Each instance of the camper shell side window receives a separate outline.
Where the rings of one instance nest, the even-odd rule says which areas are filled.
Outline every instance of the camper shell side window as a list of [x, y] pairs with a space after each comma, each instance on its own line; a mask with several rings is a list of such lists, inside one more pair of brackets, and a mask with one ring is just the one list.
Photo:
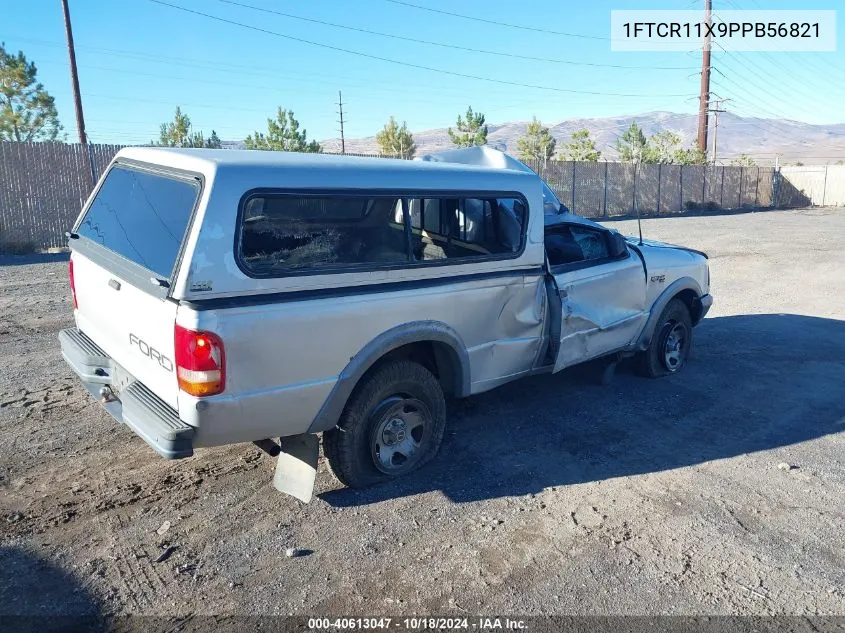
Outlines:
[[280, 277], [289, 275], [348, 272], [379, 268], [397, 268], [517, 257], [523, 252], [529, 215], [527, 203], [522, 195], [514, 193], [416, 193], [404, 192], [304, 193], [264, 190], [250, 192], [241, 200], [235, 244], [236, 260], [246, 275], [253, 277]]

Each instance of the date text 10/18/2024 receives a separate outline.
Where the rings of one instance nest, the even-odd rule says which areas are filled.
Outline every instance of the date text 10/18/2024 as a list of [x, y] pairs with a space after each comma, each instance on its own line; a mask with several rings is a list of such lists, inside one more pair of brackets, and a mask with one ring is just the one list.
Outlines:
[[392, 618], [388, 617], [308, 618], [308, 628], [312, 630], [389, 630], [410, 631], [433, 630], [465, 630], [482, 632], [491, 631], [527, 631], [528, 625], [524, 619], [504, 617], [463, 617], [452, 618], [442, 617], [412, 617]]

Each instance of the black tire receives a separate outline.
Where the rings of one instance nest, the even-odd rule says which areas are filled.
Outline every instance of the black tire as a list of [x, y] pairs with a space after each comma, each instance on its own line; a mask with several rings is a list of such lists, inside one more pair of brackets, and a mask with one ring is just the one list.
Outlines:
[[336, 427], [324, 433], [323, 442], [325, 455], [334, 474], [343, 484], [354, 488], [363, 487], [403, 476], [418, 469], [433, 458], [439, 449], [444, 435], [446, 416], [445, 398], [439, 382], [432, 373], [418, 363], [406, 360], [389, 361], [375, 370], [359, 384], [347, 404]]
[[692, 343], [692, 323], [688, 308], [680, 299], [672, 299], [660, 315], [654, 334], [647, 350], [639, 354], [637, 361], [638, 372], [642, 375], [653, 378], [677, 373], [682, 370], [688, 359]]

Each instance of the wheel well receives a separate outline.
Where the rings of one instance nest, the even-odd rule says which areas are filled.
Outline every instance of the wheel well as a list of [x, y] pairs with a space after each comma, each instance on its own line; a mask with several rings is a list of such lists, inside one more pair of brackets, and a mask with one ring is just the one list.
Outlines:
[[462, 377], [459, 358], [456, 353], [448, 344], [437, 341], [420, 341], [400, 346], [392, 350], [383, 356], [371, 366], [367, 373], [371, 372], [385, 363], [394, 360], [410, 360], [418, 363], [430, 371], [439, 381], [446, 397], [459, 395], [462, 388], [461, 383]]
[[678, 299], [684, 303], [688, 310], [693, 323], [694, 325], [699, 321], [701, 314], [701, 303], [695, 291], [689, 288], [681, 291], [672, 298]]

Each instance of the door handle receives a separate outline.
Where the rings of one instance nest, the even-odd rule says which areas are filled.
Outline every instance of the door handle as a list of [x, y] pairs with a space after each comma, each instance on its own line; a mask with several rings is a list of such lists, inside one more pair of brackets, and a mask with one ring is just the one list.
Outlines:
[[120, 282], [119, 282], [114, 279], [110, 279], [108, 282], [108, 285], [115, 290], [119, 291], [121, 287], [121, 286]]

